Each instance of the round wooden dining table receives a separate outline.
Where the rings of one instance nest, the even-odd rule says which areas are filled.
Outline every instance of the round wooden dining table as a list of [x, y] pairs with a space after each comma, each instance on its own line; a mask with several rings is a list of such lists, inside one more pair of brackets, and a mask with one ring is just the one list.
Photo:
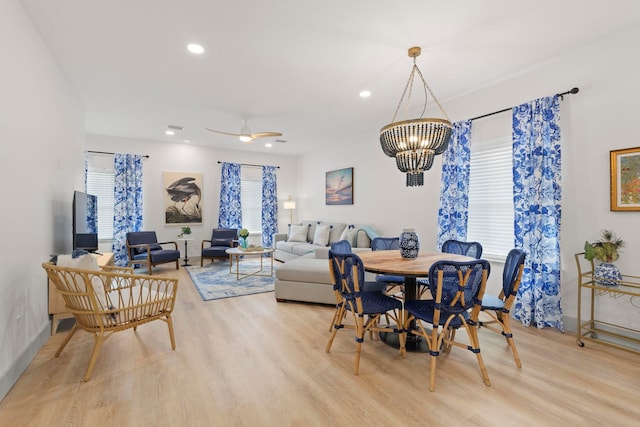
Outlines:
[[[404, 301], [417, 299], [417, 278], [422, 277], [426, 278], [432, 265], [438, 261], [444, 260], [457, 262], [474, 261], [475, 258], [463, 255], [439, 252], [420, 251], [417, 258], [403, 258], [398, 250], [379, 250], [368, 252], [357, 252], [363, 262], [365, 270], [372, 273], [404, 276]], [[406, 351], [427, 352], [429, 347], [419, 336], [407, 335]], [[399, 347], [399, 338], [397, 333], [383, 333], [379, 334], [383, 341], [392, 346]], [[415, 329], [415, 320], [410, 326]]]

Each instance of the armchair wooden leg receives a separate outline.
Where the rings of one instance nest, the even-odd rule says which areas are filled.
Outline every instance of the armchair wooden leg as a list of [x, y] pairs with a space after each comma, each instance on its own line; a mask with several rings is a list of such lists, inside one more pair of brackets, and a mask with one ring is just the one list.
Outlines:
[[69, 341], [76, 331], [77, 331], [78, 327], [77, 323], [74, 323], [73, 327], [67, 335], [64, 340], [60, 345], [58, 349], [55, 354], [55, 357], [59, 357], [59, 356]]
[[166, 321], [168, 325], [169, 333], [171, 342], [172, 350], [175, 350], [176, 347], [175, 340], [171, 314], [166, 317]]
[[85, 374], [84, 380], [85, 382], [89, 380], [91, 376], [92, 371], [102, 346], [107, 336], [100, 334], [95, 334], [94, 339], [95, 337], [95, 343], [91, 358]]

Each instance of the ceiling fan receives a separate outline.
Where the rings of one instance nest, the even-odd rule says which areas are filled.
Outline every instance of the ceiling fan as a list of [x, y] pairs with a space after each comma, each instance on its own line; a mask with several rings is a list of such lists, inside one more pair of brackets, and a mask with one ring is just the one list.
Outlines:
[[271, 137], [275, 137], [282, 136], [282, 133], [276, 132], [263, 132], [251, 133], [251, 131], [247, 124], [247, 120], [243, 120], [244, 123], [239, 133], [234, 133], [226, 132], [207, 128], [205, 129], [211, 132], [226, 135], [235, 136], [239, 138], [241, 142], [247, 143], [251, 143], [255, 139], [260, 138]]

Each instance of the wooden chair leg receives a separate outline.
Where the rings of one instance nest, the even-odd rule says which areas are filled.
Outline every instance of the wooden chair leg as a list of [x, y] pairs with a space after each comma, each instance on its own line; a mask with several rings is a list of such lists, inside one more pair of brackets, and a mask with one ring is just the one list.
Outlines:
[[512, 351], [517, 368], [521, 368], [521, 362], [513, 338], [508, 314], [504, 315], [500, 314], [498, 318], [503, 330], [502, 334], [505, 336], [506, 340]]
[[76, 323], [75, 322], [72, 328], [67, 335], [64, 340], [60, 345], [55, 354], [55, 357], [59, 357], [59, 356], [71, 338], [75, 333], [78, 329], [78, 324]]
[[166, 317], [166, 321], [168, 325], [169, 332], [172, 349], [174, 351], [176, 347], [175, 340], [171, 314]]
[[361, 316], [356, 316], [356, 351], [354, 369], [353, 373], [358, 376], [359, 372], [359, 365], [360, 357], [361, 353], [362, 343], [364, 339], [365, 332], [364, 327], [364, 318]]
[[339, 328], [342, 326], [345, 313], [345, 309], [344, 306], [340, 306], [336, 312], [334, 316], [334, 323], [332, 332], [326, 347], [326, 352], [329, 353], [334, 339]]
[[485, 385], [489, 386], [491, 385], [487, 370], [482, 357], [480, 350], [479, 340], [477, 331], [477, 327], [464, 324], [466, 328], [473, 351], [476, 355], [477, 360]]
[[92, 371], [102, 346], [107, 336], [100, 334], [94, 334], [95, 341], [94, 348], [92, 354], [84, 379], [85, 382], [89, 380], [91, 376]]

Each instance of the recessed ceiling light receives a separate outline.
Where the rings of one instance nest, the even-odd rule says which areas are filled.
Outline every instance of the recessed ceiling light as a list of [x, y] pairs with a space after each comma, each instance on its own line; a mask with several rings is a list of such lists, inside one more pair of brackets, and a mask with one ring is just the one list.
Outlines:
[[166, 133], [164, 134], [169, 135], [175, 135], [175, 132], [171, 130], [168, 130], [164, 132]]
[[367, 90], [364, 90], [359, 93], [359, 96], [363, 98], [367, 98], [371, 96], [371, 92]]
[[270, 148], [272, 147], [272, 143], [265, 143], [265, 147]]
[[201, 54], [204, 52], [204, 48], [201, 45], [193, 43], [187, 46], [187, 49], [192, 53], [197, 54]]
[[186, 139], [183, 141], [186, 143], [190, 143], [190, 140]]

